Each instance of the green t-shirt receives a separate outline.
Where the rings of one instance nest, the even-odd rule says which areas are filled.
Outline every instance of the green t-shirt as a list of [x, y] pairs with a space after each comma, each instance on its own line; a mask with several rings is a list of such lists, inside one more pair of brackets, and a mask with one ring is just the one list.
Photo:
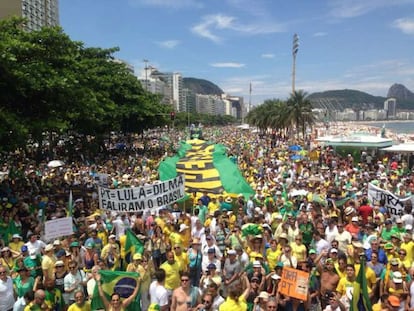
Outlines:
[[[30, 256], [26, 257], [23, 262], [24, 262], [25, 267], [27, 267], [30, 271], [30, 276], [34, 278], [35, 278], [38, 276], [42, 276], [41, 259], [39, 255], [37, 255], [35, 259], [31, 259]], [[37, 269], [33, 269], [36, 267], [38, 267]]]
[[13, 280], [17, 296], [19, 297], [23, 297], [27, 292], [33, 290], [34, 283], [34, 279], [33, 277], [29, 277], [27, 281], [24, 283], [23, 284], [20, 275]]

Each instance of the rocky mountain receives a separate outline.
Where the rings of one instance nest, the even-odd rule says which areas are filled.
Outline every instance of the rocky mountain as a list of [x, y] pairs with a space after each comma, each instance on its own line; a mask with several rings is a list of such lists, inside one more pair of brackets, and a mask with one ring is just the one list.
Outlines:
[[191, 90], [195, 93], [197, 94], [201, 94], [210, 95], [208, 94], [220, 95], [224, 93], [222, 89], [213, 83], [207, 80], [195, 78], [188, 77], [184, 77], [183, 80], [184, 88], [187, 88]]
[[397, 99], [397, 100], [410, 101], [414, 101], [414, 93], [412, 92], [404, 86], [405, 85], [395, 83], [395, 84], [392, 85], [388, 91], [387, 96], [388, 97], [393, 97]]
[[310, 94], [308, 98], [312, 103], [314, 107], [319, 108], [333, 110], [343, 110], [347, 108], [351, 108], [357, 110], [375, 109], [379, 109], [383, 107], [383, 104], [386, 98], [378, 96], [374, 96], [367, 93], [356, 90], [345, 89], [343, 90], [336, 90], [321, 92], [314, 93]]
[[342, 110], [349, 108], [356, 110], [379, 109], [383, 109], [384, 101], [391, 96], [397, 99], [397, 109], [406, 110], [414, 110], [414, 94], [404, 86], [400, 84], [393, 84], [390, 88], [386, 97], [376, 96], [356, 90], [344, 89], [346, 90], [336, 90], [313, 93], [308, 96], [315, 108], [319, 108], [333, 110]]

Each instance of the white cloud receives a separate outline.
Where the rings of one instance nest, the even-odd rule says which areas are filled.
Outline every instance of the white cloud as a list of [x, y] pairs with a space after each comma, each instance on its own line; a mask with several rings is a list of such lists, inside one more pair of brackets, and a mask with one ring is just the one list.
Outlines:
[[412, 35], [414, 34], [414, 19], [405, 18], [401, 18], [396, 20], [392, 23], [393, 27], [400, 29], [403, 33], [407, 34]]
[[268, 59], [276, 57], [275, 56], [275, 54], [269, 53], [265, 53], [260, 56], [263, 58], [268, 58]]
[[173, 9], [194, 8], [200, 8], [204, 7], [203, 3], [201, 1], [197, 0], [128, 0], [129, 4], [132, 6], [143, 6]]
[[330, 15], [334, 17], [343, 19], [346, 18], [352, 18], [360, 16], [381, 8], [391, 7], [401, 5], [414, 3], [414, 0], [398, 0], [400, 1], [382, 0], [332, 0], [328, 3], [331, 7]]
[[245, 67], [245, 64], [233, 62], [223, 62], [221, 63], [214, 63], [210, 64], [210, 66], [218, 68], [240, 68]]
[[266, 34], [273, 33], [282, 32], [286, 29], [283, 25], [275, 23], [241, 24], [243, 23], [239, 23], [235, 17], [222, 14], [217, 14], [213, 15], [208, 15], [203, 17], [201, 22], [191, 28], [192, 32], [200, 36], [208, 39], [216, 43], [222, 42], [222, 38], [218, 35], [213, 33], [225, 30], [230, 30], [247, 35]]
[[312, 35], [314, 37], [323, 37], [329, 35], [325, 32], [317, 32]]
[[169, 49], [173, 49], [174, 48], [179, 44], [180, 44], [180, 41], [176, 40], [167, 40], [165, 41], [157, 42], [157, 44], [161, 47]]
[[211, 40], [217, 43], [221, 41], [221, 38], [213, 34], [211, 28], [216, 29], [222, 29], [231, 28], [231, 25], [234, 19], [234, 17], [218, 14], [215, 15], [210, 15], [203, 17], [203, 21], [191, 28], [192, 32], [200, 36]]

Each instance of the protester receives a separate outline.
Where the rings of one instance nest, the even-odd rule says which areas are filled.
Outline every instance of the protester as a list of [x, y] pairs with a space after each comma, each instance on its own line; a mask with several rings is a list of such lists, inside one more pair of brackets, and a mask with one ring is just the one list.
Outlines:
[[[142, 137], [120, 135], [108, 141], [99, 154], [73, 155], [62, 145], [52, 150], [67, 164], [59, 167], [48, 167], [45, 148], [39, 147], [40, 158], [33, 159], [33, 154], [23, 150], [3, 156], [2, 171], [7, 173], [0, 183], [1, 254], [0, 259], [0, 310], [10, 310], [15, 302], [9, 291], [10, 281], [14, 281], [20, 302], [26, 301], [29, 286], [34, 291], [31, 280], [38, 279], [38, 287], [46, 290], [46, 304], [79, 310], [87, 308], [99, 294], [94, 276], [101, 272], [137, 272], [142, 280], [140, 293], [142, 310], [159, 307], [163, 311], [172, 306], [178, 310], [188, 308], [184, 298], [195, 287], [199, 292], [197, 300], [191, 303], [192, 308], [215, 310], [234, 307], [241, 311], [247, 305], [262, 310], [287, 309], [299, 303], [291, 297], [277, 294], [284, 268], [289, 267], [309, 272], [309, 300], [314, 309], [321, 306], [327, 310], [341, 310], [341, 302], [346, 308], [349, 303], [346, 288], [354, 285], [360, 266], [360, 254], [365, 253], [365, 270], [373, 305], [388, 294], [395, 305], [397, 301], [413, 309], [414, 286], [412, 280], [414, 253], [413, 229], [414, 219], [411, 201], [402, 196], [414, 194], [414, 177], [404, 156], [378, 153], [373, 150], [341, 154], [341, 150], [321, 145], [312, 137], [301, 139], [277, 134], [270, 136], [224, 127], [219, 135], [215, 129], [204, 128], [204, 138], [227, 146], [227, 153], [253, 191], [249, 193], [211, 193], [204, 188], [193, 192], [185, 202], [176, 202], [154, 209], [128, 213], [100, 210], [98, 185], [114, 189], [137, 188], [159, 183], [158, 166], [168, 156], [173, 156], [184, 134], [179, 131], [150, 131]], [[73, 217], [73, 235], [48, 238], [44, 231], [44, 221], [60, 219], [67, 216]], [[142, 245], [127, 251], [126, 230], [130, 228]], [[371, 185], [377, 185], [381, 190], [375, 200], [371, 193]], [[34, 308], [41, 306], [39, 294], [31, 303]], [[127, 300], [109, 302], [117, 309]], [[304, 151], [289, 150], [292, 145], [304, 146]], [[378, 200], [385, 193], [396, 200]], [[63, 307], [58, 303], [59, 289], [63, 297]], [[123, 143], [127, 148], [118, 151], [116, 143]], [[399, 206], [391, 206], [398, 198], [403, 203]], [[383, 305], [391, 303], [387, 297], [381, 300]], [[241, 294], [248, 289], [247, 296]]]

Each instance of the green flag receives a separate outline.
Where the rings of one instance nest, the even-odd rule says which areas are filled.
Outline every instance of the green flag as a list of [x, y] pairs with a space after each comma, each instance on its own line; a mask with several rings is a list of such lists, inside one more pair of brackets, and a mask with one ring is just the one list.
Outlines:
[[127, 229], [126, 232], [125, 252], [126, 254], [130, 253], [133, 254], [138, 253], [143, 254], [144, 250], [144, 245], [141, 240], [140, 241], [131, 229]]
[[360, 269], [353, 287], [352, 298], [349, 311], [371, 311], [372, 308], [368, 292], [367, 281], [365, 271], [365, 261], [361, 259]]
[[[125, 299], [132, 295], [137, 283], [138, 273], [104, 270], [100, 270], [99, 272], [101, 276], [102, 289], [108, 301], [111, 301], [111, 295], [115, 292], [120, 295], [121, 299]], [[91, 310], [105, 309], [104, 305], [99, 295], [99, 291], [97, 283], [94, 288], [93, 296], [91, 302]], [[130, 311], [141, 310], [140, 305], [140, 294], [138, 294], [136, 298], [124, 311]]]
[[197, 192], [204, 192], [220, 194], [224, 191], [229, 194], [242, 194], [246, 198], [255, 192], [245, 180], [237, 165], [233, 163], [226, 153], [227, 149], [224, 145], [216, 144], [202, 140], [195, 139], [185, 142], [181, 142], [180, 147], [175, 156], [167, 158], [159, 164], [159, 174], [162, 181], [168, 180], [174, 178], [179, 174], [185, 174], [185, 180], [186, 192], [190, 193]]

